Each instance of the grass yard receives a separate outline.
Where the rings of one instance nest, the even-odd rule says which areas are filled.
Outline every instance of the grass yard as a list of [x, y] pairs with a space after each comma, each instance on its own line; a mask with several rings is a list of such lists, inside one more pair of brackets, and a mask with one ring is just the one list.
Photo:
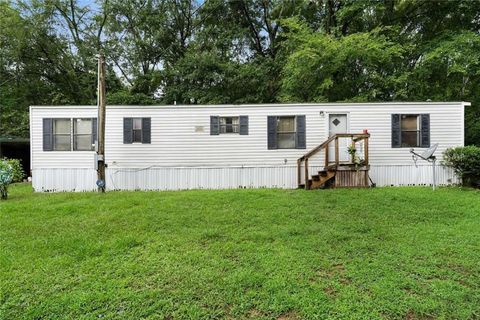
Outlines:
[[11, 186], [10, 199], [0, 203], [0, 319], [224, 319], [334, 319], [383, 319], [480, 318], [480, 191], [445, 187], [435, 192], [427, 188], [381, 188], [365, 190], [245, 190], [158, 192], [137, 192], [34, 194], [28, 184]]

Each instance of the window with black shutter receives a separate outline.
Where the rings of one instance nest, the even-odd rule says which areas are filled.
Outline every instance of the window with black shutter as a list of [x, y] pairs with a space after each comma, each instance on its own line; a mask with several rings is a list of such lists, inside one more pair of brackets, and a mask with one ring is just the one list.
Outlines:
[[292, 116], [268, 116], [267, 121], [268, 149], [306, 149], [306, 121], [305, 115], [294, 115]]
[[430, 118], [428, 114], [392, 114], [392, 147], [397, 148], [430, 147]]
[[97, 133], [97, 123], [96, 118], [43, 118], [43, 151], [93, 151]]
[[147, 144], [151, 143], [151, 118], [124, 118], [124, 144], [138, 143]]
[[239, 117], [240, 127], [240, 135], [248, 135], [249, 133], [249, 117], [247, 116], [241, 116]]
[[53, 119], [51, 118], [44, 118], [43, 121], [43, 151], [53, 151]]
[[229, 134], [233, 134], [248, 135], [248, 116], [210, 116], [210, 135]]

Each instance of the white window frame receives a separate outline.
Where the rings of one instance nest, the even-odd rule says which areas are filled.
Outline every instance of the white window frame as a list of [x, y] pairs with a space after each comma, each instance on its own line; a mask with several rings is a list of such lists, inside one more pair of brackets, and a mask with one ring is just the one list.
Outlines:
[[[296, 149], [296, 145], [297, 125], [297, 116], [295, 115], [281, 115], [277, 117], [276, 131], [277, 149]], [[279, 122], [280, 122], [282, 118], [293, 118], [294, 130], [295, 131], [288, 131], [280, 132], [279, 129]], [[293, 147], [280, 147], [279, 144], [279, 140], [280, 142], [279, 136], [282, 134], [293, 134]]]
[[[142, 144], [143, 142], [143, 118], [141, 117], [133, 117], [132, 120], [132, 144]], [[135, 131], [140, 131], [140, 141], [135, 141]], [[135, 122], [137, 119], [140, 123], [140, 129], [135, 129]]]
[[[90, 137], [90, 141], [92, 141], [93, 137], [93, 119], [95, 118], [72, 118], [72, 150], [75, 151], [93, 151], [94, 147], [92, 143], [90, 143], [90, 149], [86, 150], [87, 149], [77, 149], [76, 144], [76, 137], [79, 136], [88, 136]], [[77, 120], [89, 120], [90, 122], [90, 134], [80, 134], [76, 133], [76, 126]]]
[[[219, 134], [240, 134], [240, 117], [238, 116], [219, 116], [218, 119], [219, 130]], [[227, 132], [227, 128], [229, 125], [225, 123], [226, 124], [222, 124], [222, 119], [228, 119], [226, 118], [231, 118], [232, 120], [232, 124], [230, 125], [232, 128], [232, 132]], [[235, 124], [233, 124], [233, 119], [237, 119], [237, 123]], [[225, 132], [222, 132], [222, 127], [225, 128]], [[236, 127], [236, 132], [235, 130]]]
[[[72, 119], [70, 118], [52, 118], [52, 151], [65, 152], [72, 151]], [[57, 134], [56, 131], [56, 122], [61, 120], [65, 120], [69, 121], [70, 126], [68, 135], [69, 137], [69, 149], [67, 150], [60, 150], [55, 147], [57, 146], [55, 137], [58, 136], [65, 136], [68, 134]]]
[[[403, 148], [416, 148], [421, 147], [422, 128], [421, 125], [421, 114], [400, 114], [400, 147]], [[403, 117], [407, 117], [405, 116], [416, 116], [417, 129], [415, 130], [403, 130], [402, 127], [402, 123]], [[415, 132], [417, 133], [416, 140], [416, 145], [404, 145], [403, 142], [403, 132]]]

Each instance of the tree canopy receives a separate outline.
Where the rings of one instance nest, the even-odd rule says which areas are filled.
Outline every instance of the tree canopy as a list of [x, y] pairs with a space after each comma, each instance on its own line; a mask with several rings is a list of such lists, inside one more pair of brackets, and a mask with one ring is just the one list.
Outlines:
[[0, 135], [28, 136], [28, 106], [42, 104], [94, 104], [96, 97], [96, 54], [104, 51], [107, 61], [107, 102], [111, 104], [184, 104], [367, 101], [442, 101], [463, 100], [473, 102], [466, 110], [466, 143], [480, 145], [480, 37], [480, 1], [382, 0], [100, 0], [91, 3], [77, 0], [0, 0]]

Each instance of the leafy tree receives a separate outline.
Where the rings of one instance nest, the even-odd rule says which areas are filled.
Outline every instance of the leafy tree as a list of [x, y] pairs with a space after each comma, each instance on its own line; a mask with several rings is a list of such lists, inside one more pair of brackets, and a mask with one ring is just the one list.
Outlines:
[[[98, 26], [93, 16], [87, 17], [88, 9], [79, 6], [75, 1], [19, 1], [14, 4], [4, 1], [0, 2], [0, 131], [1, 135], [28, 136], [28, 107], [32, 105], [53, 104], [95, 104], [97, 83], [95, 54], [98, 50], [101, 34], [100, 29], [94, 32]], [[110, 67], [108, 77], [109, 89], [113, 91], [123, 87]]]
[[98, 0], [94, 5], [78, 0], [0, 0], [0, 135], [28, 136], [28, 106], [38, 104], [94, 104], [96, 100], [96, 54], [103, 49], [107, 58], [107, 99], [110, 104], [235, 103], [259, 103], [285, 101], [320, 101], [467, 100], [474, 104], [466, 110], [466, 143], [480, 144], [480, 122], [479, 59], [480, 1], [382, 0], [325, 0], [321, 1], [247, 0]]
[[170, 66], [183, 56], [192, 37], [198, 6], [195, 2], [182, 0], [178, 1], [152, 0], [145, 1], [131, 0], [113, 0], [109, 3], [110, 15], [106, 26], [107, 38], [106, 45], [109, 59], [121, 74], [123, 80], [131, 86], [131, 92], [149, 95], [154, 95], [161, 85], [158, 73], [161, 68]]
[[282, 88], [281, 96], [283, 101], [294, 102], [351, 100], [360, 101], [383, 100], [391, 100], [396, 98], [395, 93], [396, 82], [395, 73], [397, 66], [401, 61], [404, 50], [401, 46], [391, 41], [377, 30], [336, 38], [326, 34], [313, 32], [303, 23], [297, 20], [289, 20], [285, 22], [289, 30], [287, 36], [292, 43], [285, 46], [296, 49], [289, 55], [283, 71]]
[[409, 96], [419, 100], [450, 101], [455, 100], [470, 101], [474, 104], [466, 109], [466, 142], [479, 144], [480, 138], [480, 124], [478, 120], [480, 116], [480, 97], [478, 93], [480, 89], [480, 37], [476, 33], [469, 31], [458, 33], [447, 33], [431, 41], [423, 54], [418, 59], [409, 79]]

